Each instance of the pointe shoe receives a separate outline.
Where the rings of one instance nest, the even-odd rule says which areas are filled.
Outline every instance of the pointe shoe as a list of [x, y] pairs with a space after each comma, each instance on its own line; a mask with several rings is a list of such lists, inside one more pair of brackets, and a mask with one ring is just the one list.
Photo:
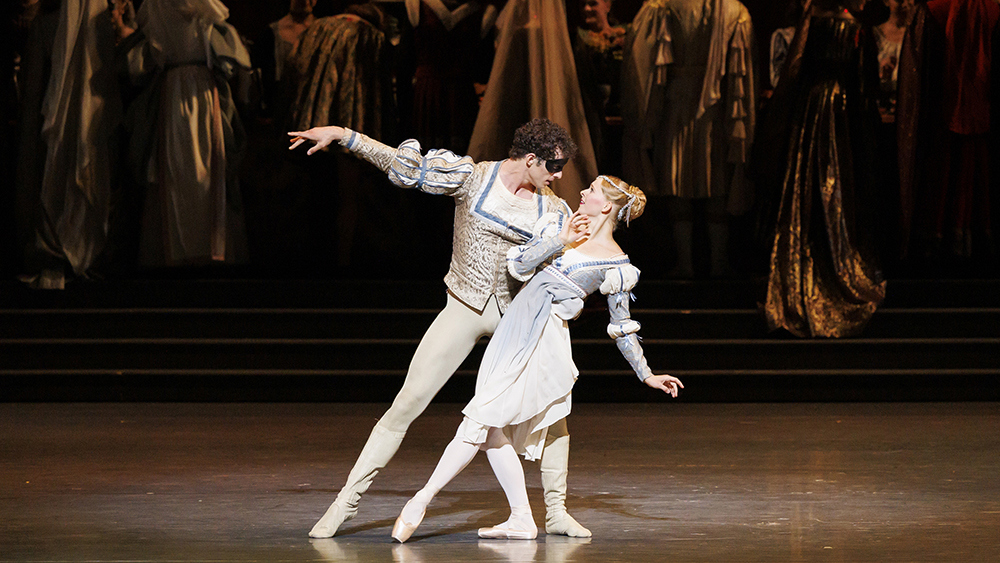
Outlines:
[[392, 538], [401, 543], [407, 541], [423, 520], [426, 510], [426, 506], [414, 523], [408, 523], [403, 520], [403, 512], [405, 512], [406, 508], [413, 500], [412, 498], [404, 507], [394, 524], [391, 534]]
[[496, 526], [490, 527], [479, 528], [478, 533], [478, 537], [486, 539], [502, 539], [529, 540], [537, 538], [537, 527], [533, 526], [529, 529], [523, 529], [513, 528], [509, 522], [505, 522]]

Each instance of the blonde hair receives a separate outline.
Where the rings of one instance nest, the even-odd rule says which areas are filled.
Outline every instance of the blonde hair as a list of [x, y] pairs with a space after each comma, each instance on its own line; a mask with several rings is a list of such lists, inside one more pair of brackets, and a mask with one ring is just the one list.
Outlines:
[[616, 226], [623, 218], [627, 226], [631, 220], [635, 219], [642, 215], [646, 202], [646, 196], [638, 187], [631, 185], [614, 176], [602, 175], [598, 177], [605, 198], [614, 205], [618, 207], [618, 211], [613, 218]]

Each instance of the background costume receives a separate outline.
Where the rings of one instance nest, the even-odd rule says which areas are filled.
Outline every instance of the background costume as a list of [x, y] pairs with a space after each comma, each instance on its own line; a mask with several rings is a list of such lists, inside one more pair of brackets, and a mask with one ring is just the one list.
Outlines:
[[622, 73], [623, 176], [643, 189], [651, 198], [670, 196], [678, 198], [670, 201], [677, 261], [673, 275], [690, 278], [693, 274], [693, 221], [690, 200], [708, 200], [708, 231], [711, 247], [711, 275], [722, 276], [729, 272], [727, 253], [727, 212], [738, 215], [747, 211], [752, 198], [744, 171], [753, 137], [757, 98], [752, 25], [748, 11], [738, 0], [649, 0], [639, 9], [626, 41], [625, 61]]
[[872, 226], [880, 264], [889, 273], [897, 266], [901, 258], [900, 217], [898, 147], [896, 112], [900, 53], [912, 10], [912, 0], [889, 0], [890, 17], [885, 23], [872, 27], [878, 51], [879, 82], [878, 105], [881, 121], [878, 126], [876, 146], [878, 167], [874, 201], [878, 221]]
[[[37, 287], [63, 288], [65, 265], [77, 276], [85, 276], [104, 248], [107, 236], [113, 173], [114, 129], [122, 118], [114, 70], [114, 34], [107, 2], [100, 0], [66, 0], [57, 12], [39, 18], [24, 60], [21, 157], [19, 185], [26, 212], [21, 219], [27, 221], [27, 280]], [[44, 156], [40, 158], [28, 153], [40, 150]]]
[[[811, 8], [796, 33], [785, 69], [771, 102], [769, 113], [758, 132], [754, 164], [760, 184], [772, 196], [766, 200], [776, 214], [770, 233], [771, 253], [765, 312], [769, 329], [783, 328], [798, 336], [842, 337], [859, 334], [885, 295], [885, 284], [865, 236], [872, 223], [870, 196], [874, 188], [873, 138], [879, 119], [876, 104], [878, 81], [876, 53], [870, 26], [839, 11], [813, 16]], [[867, 6], [880, 6], [888, 11], [881, 2], [869, 2]]]
[[769, 90], [775, 88], [779, 82], [791, 42], [792, 42], [796, 28], [794, 25], [790, 27], [780, 28], [774, 31], [771, 36], [769, 52]]
[[612, 137], [620, 134], [620, 127], [609, 127], [608, 117], [620, 121], [621, 114], [620, 99], [621, 70], [627, 26], [620, 25], [608, 14], [609, 27], [601, 31], [595, 31], [586, 27], [578, 27], [573, 41], [574, 56], [590, 135], [598, 166], [602, 173], [621, 175], [621, 143]]
[[670, 195], [685, 198], [729, 197], [742, 200], [746, 198], [742, 167], [746, 161], [754, 127], [757, 85], [754, 76], [752, 26], [747, 9], [737, 0], [650, 0], [643, 5], [632, 24], [626, 45], [622, 98], [624, 131], [623, 170], [630, 182], [642, 186], [647, 195]]
[[[290, 125], [295, 131], [335, 123], [382, 139], [392, 139], [395, 133], [394, 108], [392, 101], [391, 66], [388, 53], [389, 40], [373, 20], [380, 15], [374, 12], [366, 18], [354, 13], [350, 13], [316, 19], [302, 36], [294, 60], [297, 88]], [[370, 11], [362, 11], [364, 7], [358, 7], [359, 12], [368, 15]]]
[[495, 160], [506, 156], [518, 127], [534, 118], [545, 117], [566, 129], [579, 148], [578, 155], [563, 168], [563, 176], [556, 188], [558, 196], [574, 202], [578, 195], [598, 174], [597, 168], [573, 57], [563, 0], [509, 0], [497, 20], [500, 35], [488, 84], [476, 121], [468, 152], [474, 159]]
[[[294, 61], [296, 91], [290, 111], [292, 131], [335, 123], [389, 142], [397, 142], [396, 108], [393, 93], [391, 43], [384, 29], [385, 13], [371, 2], [351, 7], [349, 13], [316, 19], [302, 37]], [[309, 213], [312, 237], [320, 242], [334, 245], [338, 275], [345, 275], [354, 263], [355, 238], [365, 225], [358, 221], [360, 208], [391, 215], [379, 219], [384, 226], [401, 224], [400, 206], [387, 206], [370, 191], [356, 189], [360, 185], [370, 185], [376, 181], [368, 168], [342, 151], [332, 150], [317, 163], [306, 166], [328, 169], [331, 159], [336, 173], [335, 192], [328, 182], [310, 185], [307, 200], [312, 207], [303, 211]], [[335, 221], [330, 222], [328, 210], [332, 207], [336, 210]]]
[[295, 57], [302, 37], [316, 19], [312, 12], [312, 5], [316, 0], [306, 1], [297, 5], [293, 3], [291, 8], [299, 8], [303, 12], [286, 14], [279, 19], [269, 23], [266, 32], [258, 34], [251, 45], [251, 56], [254, 67], [259, 70], [260, 94], [261, 98], [258, 111], [262, 115], [277, 120], [283, 133], [287, 109], [291, 104], [291, 99], [295, 94]]
[[414, 101], [411, 115], [413, 136], [426, 146], [447, 146], [460, 153], [467, 150], [479, 107], [479, 99], [474, 86], [475, 82], [485, 82], [488, 76], [482, 65], [490, 48], [487, 38], [496, 20], [496, 7], [473, 1], [448, 6], [441, 0], [407, 0], [406, 4], [410, 22], [413, 26], [415, 66], [413, 82]]
[[[534, 225], [544, 213], [570, 213], [566, 204], [547, 189], [538, 190], [531, 199], [519, 198], [503, 186], [499, 178], [500, 162], [475, 162], [469, 157], [461, 157], [449, 151], [435, 149], [423, 154], [417, 140], [406, 141], [397, 148], [390, 147], [349, 129], [340, 144], [385, 172], [394, 185], [455, 198], [454, 239], [450, 267], [444, 280], [448, 290], [448, 303], [425, 333], [411, 361], [405, 381], [390, 408], [378, 422], [335, 501], [309, 534], [315, 537], [331, 537], [341, 524], [355, 515], [360, 498], [379, 471], [395, 454], [410, 424], [426, 407], [467, 356], [480, 338], [492, 334], [521, 282], [507, 275], [506, 254], [509, 249], [530, 239]], [[564, 507], [569, 439], [564, 422], [550, 433], [541, 466], [548, 516], [553, 519], [570, 518]]]
[[132, 139], [130, 157], [141, 181], [148, 184], [143, 213], [139, 263], [150, 266], [174, 265], [212, 261], [241, 262], [247, 259], [240, 190], [235, 175], [246, 138], [227, 81], [237, 67], [249, 68], [249, 55], [235, 29], [225, 22], [229, 10], [218, 0], [145, 0], [137, 13], [139, 31], [129, 36], [121, 46], [126, 52], [127, 68], [133, 82], [146, 85], [143, 92], [129, 107], [128, 122]]
[[991, 64], [1000, 45], [1000, 6], [992, 0], [933, 0], [918, 6], [904, 41], [900, 63], [898, 108], [900, 193], [904, 250], [914, 242], [920, 254], [968, 257], [975, 252], [987, 255], [993, 252], [991, 225], [991, 191], [996, 171], [991, 172], [991, 156], [997, 149], [993, 123], [998, 113], [992, 103], [998, 93]]

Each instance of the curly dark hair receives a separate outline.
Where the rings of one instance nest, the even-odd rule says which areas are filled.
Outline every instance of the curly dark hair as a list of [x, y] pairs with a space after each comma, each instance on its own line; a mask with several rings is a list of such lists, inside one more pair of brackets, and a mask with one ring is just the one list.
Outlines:
[[510, 159], [520, 159], [531, 153], [544, 160], [552, 160], [557, 158], [557, 151], [562, 151], [562, 158], [572, 159], [577, 154], [577, 146], [564, 128], [545, 118], [536, 118], [518, 128], [515, 133], [509, 155]]

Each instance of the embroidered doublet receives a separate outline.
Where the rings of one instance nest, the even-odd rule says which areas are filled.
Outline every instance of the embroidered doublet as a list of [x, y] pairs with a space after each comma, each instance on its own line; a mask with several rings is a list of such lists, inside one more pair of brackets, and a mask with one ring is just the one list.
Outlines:
[[454, 222], [453, 247], [449, 270], [444, 279], [447, 287], [452, 294], [467, 305], [479, 311], [483, 310], [490, 296], [495, 294], [501, 311], [505, 311], [522, 282], [508, 276], [506, 258], [508, 250], [531, 239], [533, 226], [546, 213], [570, 214], [569, 207], [548, 188], [541, 190], [530, 199], [519, 198], [507, 190], [498, 179], [501, 162], [473, 162], [470, 157], [463, 157], [446, 150], [434, 149], [422, 155], [419, 143], [411, 139], [394, 148], [383, 144], [362, 134], [350, 130], [340, 144], [386, 172], [391, 182], [402, 188], [415, 188], [428, 193], [453, 196], [456, 203]]

